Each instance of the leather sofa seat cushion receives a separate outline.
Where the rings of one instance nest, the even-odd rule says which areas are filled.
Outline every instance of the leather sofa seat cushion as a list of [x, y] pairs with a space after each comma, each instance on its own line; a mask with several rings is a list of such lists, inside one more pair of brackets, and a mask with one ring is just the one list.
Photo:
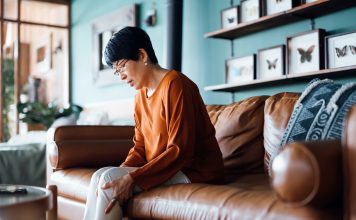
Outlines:
[[271, 156], [275, 156], [278, 152], [280, 148], [280, 143], [288, 123], [290, 117], [293, 111], [295, 105], [300, 95], [299, 93], [294, 93], [284, 92], [272, 96], [267, 99], [265, 103], [264, 112], [264, 128], [263, 132], [264, 136], [264, 143], [265, 151], [264, 162], [265, 170], [269, 171], [270, 160]]
[[294, 219], [341, 219], [336, 210], [320, 210], [316, 208], [306, 207], [290, 208], [277, 199], [274, 193], [269, 186], [269, 177], [265, 174], [256, 174], [254, 175], [242, 176], [233, 183], [229, 185], [184, 184], [179, 184], [150, 190], [139, 194], [129, 201], [126, 211], [129, 216], [134, 218], [153, 219], [252, 219], [289, 219], [292, 215]]
[[263, 141], [263, 130], [264, 104], [268, 96], [259, 96], [245, 99], [239, 102], [228, 105], [213, 105], [207, 106], [208, 113], [213, 124], [216, 130], [216, 136], [223, 158], [225, 169], [225, 176], [228, 180], [237, 176], [238, 175], [248, 173], [263, 173], [263, 158], [264, 154]]
[[58, 196], [67, 198], [84, 203], [85, 203], [87, 198], [87, 194], [89, 190], [90, 182], [92, 176], [96, 169], [80, 168], [73, 168], [71, 169], [61, 170], [53, 173], [50, 180], [51, 184], [57, 185], [58, 189]]

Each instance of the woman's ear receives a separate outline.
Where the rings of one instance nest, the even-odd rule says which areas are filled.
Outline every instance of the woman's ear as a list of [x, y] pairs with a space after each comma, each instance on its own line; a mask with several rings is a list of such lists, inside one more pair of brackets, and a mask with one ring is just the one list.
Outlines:
[[148, 62], [148, 55], [146, 51], [142, 48], [140, 48], [138, 54], [139, 52], [139, 59], [143, 61], [144, 62]]

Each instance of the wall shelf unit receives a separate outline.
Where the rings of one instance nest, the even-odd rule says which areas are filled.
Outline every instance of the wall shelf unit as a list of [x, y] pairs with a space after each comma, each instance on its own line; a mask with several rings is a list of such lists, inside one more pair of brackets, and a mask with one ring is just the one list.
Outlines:
[[[356, 0], [319, 0], [314, 2], [301, 5], [286, 11], [267, 16], [263, 16], [255, 21], [239, 24], [234, 27], [213, 31], [205, 34], [205, 38], [210, 38], [230, 40], [233, 42], [233, 40], [243, 36], [277, 27], [282, 25], [286, 25], [300, 20], [311, 19], [313, 29], [313, 19], [317, 17], [321, 16], [344, 9], [356, 6]], [[234, 92], [240, 91], [248, 89], [260, 88], [264, 86], [268, 86], [279, 85], [298, 81], [305, 82], [316, 77], [324, 77], [335, 78], [349, 76], [356, 76], [356, 66], [348, 66], [348, 67], [329, 69], [323, 69], [319, 71], [305, 73], [301, 74], [291, 75], [287, 74], [279, 77], [268, 79], [256, 79], [250, 82], [226, 84], [213, 85], [205, 87], [205, 91], [228, 92], [231, 92], [234, 98]]]
[[254, 33], [287, 24], [305, 19], [312, 19], [330, 13], [350, 7], [356, 6], [356, 1], [352, 0], [320, 0], [318, 1], [302, 5], [289, 10], [272, 15], [267, 16], [263, 16], [257, 20], [245, 23], [239, 24], [237, 26], [225, 29], [218, 30], [205, 34], [205, 37], [210, 38], [226, 39], [231, 40], [235, 39], [242, 36]]
[[245, 83], [223, 84], [204, 87], [206, 91], [227, 92], [235, 92], [241, 90], [251, 89], [256, 88], [260, 88], [263, 86], [282, 85], [280, 84], [292, 81], [294, 82], [297, 81], [307, 81], [313, 78], [321, 76], [326, 77], [335, 78], [349, 76], [356, 76], [356, 66], [351, 66], [347, 67], [331, 69], [325, 69], [318, 71], [305, 73], [301, 74], [291, 75], [284, 75], [280, 77], [276, 78], [272, 78], [267, 80], [255, 80], [251, 82]]

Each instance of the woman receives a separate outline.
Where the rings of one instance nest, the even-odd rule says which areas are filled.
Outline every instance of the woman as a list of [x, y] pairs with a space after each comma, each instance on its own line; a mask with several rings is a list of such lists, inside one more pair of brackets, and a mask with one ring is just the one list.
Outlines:
[[134, 146], [130, 151], [124, 163], [119, 167], [106, 167], [99, 170], [92, 176], [86, 207], [84, 219], [118, 219], [122, 218], [121, 205], [125, 202], [135, 193], [162, 185], [167, 185], [180, 183], [211, 182], [218, 182], [222, 180], [223, 172], [222, 156], [215, 136], [215, 132], [197, 87], [191, 80], [181, 73], [174, 70], [166, 70], [159, 65], [149, 37], [142, 29], [135, 27], [126, 27], [113, 35], [105, 49], [104, 56], [107, 64], [115, 69], [115, 74], [138, 91], [135, 97], [135, 125]]

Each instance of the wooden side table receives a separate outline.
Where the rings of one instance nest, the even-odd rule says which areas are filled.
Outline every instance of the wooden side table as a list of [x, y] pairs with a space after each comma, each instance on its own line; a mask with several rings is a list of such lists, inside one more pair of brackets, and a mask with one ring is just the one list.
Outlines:
[[43, 188], [39, 187], [29, 186], [22, 186], [27, 188], [27, 194], [0, 194], [0, 219], [13, 220], [20, 220], [24, 219], [29, 220], [35, 220], [46, 219], [46, 214], [48, 210], [48, 219], [56, 219], [56, 213], [53, 214], [53, 210], [56, 212], [56, 186], [49, 186], [48, 189]]

